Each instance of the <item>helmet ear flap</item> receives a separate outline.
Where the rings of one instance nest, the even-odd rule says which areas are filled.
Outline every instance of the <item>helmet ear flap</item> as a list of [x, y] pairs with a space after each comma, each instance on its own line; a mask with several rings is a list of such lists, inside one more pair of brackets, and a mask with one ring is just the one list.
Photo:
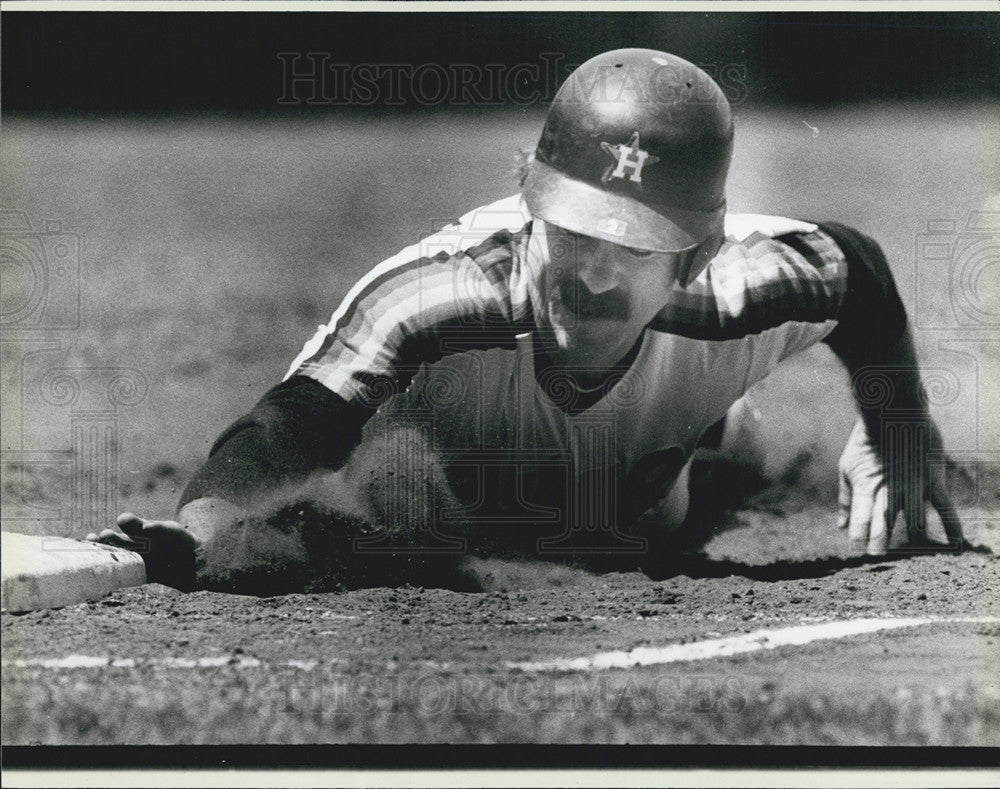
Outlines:
[[681, 257], [677, 275], [677, 280], [681, 287], [685, 288], [701, 274], [716, 255], [724, 242], [725, 234], [724, 227], [719, 226], [711, 234], [696, 247], [685, 252]]

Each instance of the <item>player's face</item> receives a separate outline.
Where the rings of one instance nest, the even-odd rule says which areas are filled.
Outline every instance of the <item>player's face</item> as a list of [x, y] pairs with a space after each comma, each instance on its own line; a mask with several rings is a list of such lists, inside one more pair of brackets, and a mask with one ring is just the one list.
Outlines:
[[569, 366], [594, 368], [596, 372], [613, 366], [628, 353], [647, 325], [666, 303], [675, 278], [678, 255], [634, 249], [592, 237], [581, 235], [547, 224], [546, 231], [549, 259], [541, 278], [540, 286], [543, 309], [538, 319], [551, 338], [554, 361]]

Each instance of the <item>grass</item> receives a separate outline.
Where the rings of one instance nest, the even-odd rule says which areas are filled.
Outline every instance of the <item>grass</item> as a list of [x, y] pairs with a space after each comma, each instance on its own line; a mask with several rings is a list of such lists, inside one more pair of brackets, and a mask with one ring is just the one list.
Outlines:
[[[772, 682], [751, 675], [663, 674], [650, 669], [538, 678], [524, 675], [442, 674], [301, 675], [294, 671], [218, 670], [208, 683], [203, 671], [196, 691], [164, 674], [109, 673], [99, 685], [21, 681], [4, 684], [3, 741], [7, 744], [47, 743], [84, 744], [398, 743], [445, 742], [488, 743], [521, 742], [533, 731], [532, 741], [548, 743], [602, 743], [886, 745], [994, 745], [1000, 716], [998, 702], [971, 685], [935, 692], [904, 687], [859, 698], [830, 693], [777, 690]], [[48, 715], [25, 714], [40, 707], [50, 711]]]

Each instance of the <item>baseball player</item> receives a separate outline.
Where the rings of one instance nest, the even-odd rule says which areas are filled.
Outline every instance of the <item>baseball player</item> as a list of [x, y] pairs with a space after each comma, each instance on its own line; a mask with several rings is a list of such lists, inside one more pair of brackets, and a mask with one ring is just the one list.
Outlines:
[[[272, 594], [281, 578], [300, 578], [338, 538], [311, 524], [296, 500], [315, 500], [317, 484], [346, 520], [400, 523], [433, 509], [432, 522], [406, 544], [413, 554], [456, 555], [471, 547], [521, 543], [539, 554], [631, 557], [640, 567], [671, 545], [658, 538], [683, 525], [688, 506], [688, 476], [696, 447], [712, 440], [727, 412], [783, 359], [820, 341], [830, 346], [852, 375], [860, 415], [840, 462], [840, 521], [858, 552], [884, 553], [897, 515], [905, 515], [910, 546], [927, 544], [926, 505], [938, 512], [951, 547], [962, 546], [962, 529], [945, 490], [942, 467], [928, 464], [928, 451], [940, 449], [940, 436], [926, 413], [907, 319], [884, 256], [875, 241], [841, 224], [726, 213], [725, 187], [735, 133], [728, 102], [715, 82], [696, 66], [663, 51], [628, 49], [603, 53], [574, 70], [553, 99], [536, 151], [525, 165], [520, 193], [472, 211], [453, 224], [379, 264], [360, 280], [294, 361], [286, 377], [216, 441], [208, 460], [185, 489], [175, 521], [149, 521], [127, 513], [95, 539], [146, 549], [148, 578], [183, 588], [255, 589], [246, 578], [264, 578]], [[377, 530], [367, 536], [368, 552], [343, 541], [353, 567], [406, 551]], [[297, 524], [258, 515], [280, 499], [305, 520]], [[390, 513], [392, 500], [415, 498], [424, 510]], [[907, 415], [904, 430], [886, 430], [886, 413]]]

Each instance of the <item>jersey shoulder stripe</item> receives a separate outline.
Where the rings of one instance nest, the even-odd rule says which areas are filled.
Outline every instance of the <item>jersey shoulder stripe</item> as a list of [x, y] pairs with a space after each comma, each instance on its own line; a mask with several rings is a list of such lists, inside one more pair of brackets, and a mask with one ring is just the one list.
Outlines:
[[702, 274], [686, 288], [675, 286], [666, 305], [650, 325], [651, 329], [695, 339], [723, 341], [760, 333], [789, 322], [824, 323], [837, 320], [847, 289], [847, 263], [843, 253], [831, 237], [813, 224], [777, 217], [758, 215], [730, 215], [726, 221], [727, 237], [718, 254]]
[[321, 326], [285, 375], [302, 374], [315, 378], [347, 399], [355, 399], [368, 382], [381, 376], [399, 380], [410, 377], [397, 369], [413, 349], [443, 348], [442, 343], [434, 341], [437, 332], [450, 331], [466, 335], [481, 333], [480, 342], [491, 345], [508, 342], [531, 311], [524, 299], [511, 299], [510, 282], [513, 268], [530, 233], [530, 219], [516, 195], [478, 209], [374, 267], [351, 289], [326, 326]]

